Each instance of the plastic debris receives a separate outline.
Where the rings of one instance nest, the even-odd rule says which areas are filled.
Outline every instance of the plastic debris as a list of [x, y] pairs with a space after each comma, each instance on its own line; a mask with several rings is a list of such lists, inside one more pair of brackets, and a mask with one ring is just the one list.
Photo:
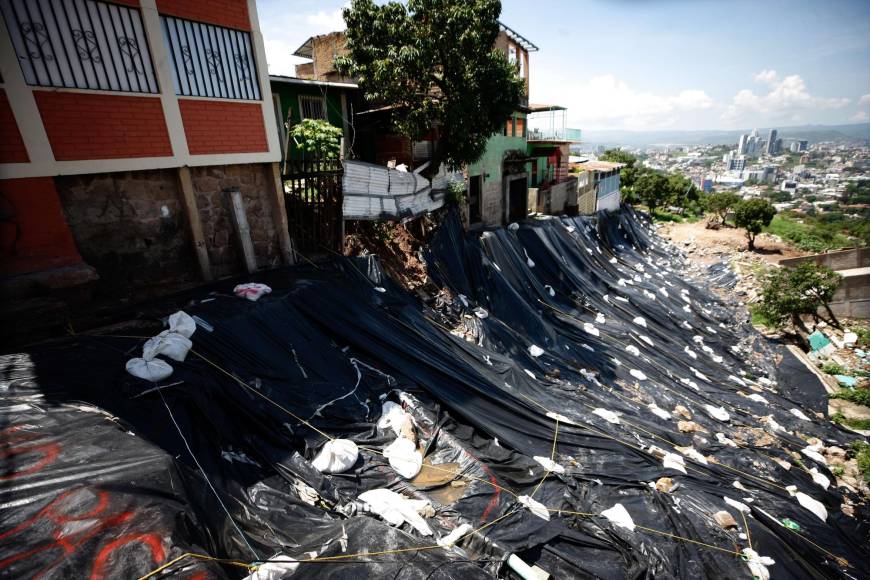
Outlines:
[[252, 301], [256, 301], [264, 295], [272, 292], [272, 289], [268, 285], [257, 283], [247, 283], [235, 286], [233, 291], [236, 296], [242, 298]]
[[601, 408], [597, 408], [592, 411], [592, 413], [611, 423], [616, 424], [620, 424], [619, 415], [615, 412], [605, 409]]
[[397, 527], [407, 522], [422, 535], [427, 536], [432, 535], [432, 530], [419, 513], [422, 508], [429, 505], [428, 500], [412, 500], [388, 489], [375, 489], [361, 493], [357, 499], [367, 504], [371, 512], [377, 514], [390, 524]]
[[547, 521], [550, 520], [549, 510], [544, 505], [527, 495], [518, 496], [518, 501], [527, 508], [535, 515]]
[[467, 523], [463, 523], [457, 527], [448, 534], [437, 540], [438, 545], [444, 548], [451, 548], [460, 538], [473, 530], [473, 527]]
[[754, 578], [761, 580], [770, 580], [770, 574], [767, 568], [775, 564], [775, 561], [771, 558], [764, 556], [760, 556], [757, 552], [750, 548], [745, 548], [741, 552]]

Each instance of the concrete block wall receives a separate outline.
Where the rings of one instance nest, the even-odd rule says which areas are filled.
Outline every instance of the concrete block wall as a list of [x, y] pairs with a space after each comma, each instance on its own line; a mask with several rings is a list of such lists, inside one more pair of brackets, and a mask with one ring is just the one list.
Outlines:
[[819, 265], [824, 265], [836, 271], [857, 268], [870, 267], [870, 247], [858, 248], [840, 251], [836, 251], [796, 258], [792, 258], [780, 260], [779, 265], [787, 267], [792, 267], [800, 263], [808, 261], [812, 261]]

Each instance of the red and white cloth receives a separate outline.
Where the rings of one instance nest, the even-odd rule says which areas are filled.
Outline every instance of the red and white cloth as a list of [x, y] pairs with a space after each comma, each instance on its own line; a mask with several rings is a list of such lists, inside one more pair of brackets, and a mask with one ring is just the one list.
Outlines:
[[246, 284], [237, 285], [234, 289], [234, 294], [238, 297], [247, 299], [251, 301], [256, 301], [264, 295], [272, 292], [272, 289], [268, 285], [257, 283], [248, 283]]

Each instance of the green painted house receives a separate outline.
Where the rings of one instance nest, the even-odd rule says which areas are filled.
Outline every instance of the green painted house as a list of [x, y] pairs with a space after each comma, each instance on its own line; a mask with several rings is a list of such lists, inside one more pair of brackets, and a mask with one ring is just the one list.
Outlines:
[[360, 93], [357, 85], [352, 83], [314, 80], [275, 75], [271, 75], [270, 81], [276, 125], [282, 150], [282, 155], [285, 159], [298, 160], [302, 158], [302, 154], [288, 135], [288, 128], [293, 126], [308, 118], [327, 120], [331, 124], [342, 129], [344, 137], [344, 147], [342, 154], [346, 153], [353, 139], [352, 129], [350, 121], [353, 115], [360, 110]]

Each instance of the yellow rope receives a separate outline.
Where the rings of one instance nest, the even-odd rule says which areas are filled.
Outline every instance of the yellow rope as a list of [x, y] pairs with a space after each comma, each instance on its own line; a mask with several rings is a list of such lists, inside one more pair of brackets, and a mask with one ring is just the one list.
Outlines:
[[244, 388], [264, 399], [276, 407], [331, 441], [336, 439], [316, 427], [306, 420], [296, 415], [281, 405], [259, 391], [247, 384], [235, 375], [226, 370], [192, 348], [190, 352], [194, 354], [227, 376], [231, 378]]
[[744, 522], [744, 527], [746, 531], [748, 545], [750, 549], [753, 549], [750, 530], [748, 522], [746, 517], [742, 509], [738, 510], [741, 515]]
[[212, 561], [245, 568], [251, 571], [257, 569], [256, 565], [249, 564], [235, 560], [229, 559], [219, 558], [201, 554], [187, 552], [173, 559], [157, 568], [138, 578], [138, 580], [146, 580], [160, 573], [178, 562], [187, 558], [192, 558], [207, 561]]

